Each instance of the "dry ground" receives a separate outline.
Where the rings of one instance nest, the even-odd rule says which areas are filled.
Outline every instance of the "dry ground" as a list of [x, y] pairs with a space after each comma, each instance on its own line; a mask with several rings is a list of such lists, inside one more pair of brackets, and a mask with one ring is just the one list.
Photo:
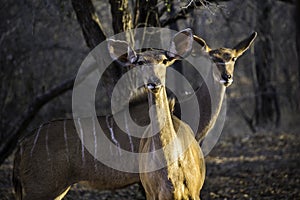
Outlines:
[[[299, 150], [300, 144], [299, 136], [300, 132], [300, 125], [296, 124], [287, 131], [260, 131], [254, 134], [250, 134], [246, 136], [235, 136], [223, 133], [218, 143], [210, 154], [206, 157], [207, 173], [205, 184], [202, 190], [201, 199], [260, 199], [300, 199], [300, 154]], [[138, 185], [134, 185], [121, 190], [100, 192], [86, 189], [75, 185], [65, 198], [66, 200], [89, 199], [113, 199], [117, 200], [134, 199], [145, 199]], [[12, 157], [0, 167], [0, 199], [3, 200], [13, 199], [13, 191], [11, 183]]]

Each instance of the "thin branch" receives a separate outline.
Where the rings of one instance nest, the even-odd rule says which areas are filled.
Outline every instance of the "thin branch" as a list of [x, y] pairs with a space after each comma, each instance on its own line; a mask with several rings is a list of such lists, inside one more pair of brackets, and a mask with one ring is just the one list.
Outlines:
[[298, 0], [277, 0], [284, 3], [293, 4], [295, 5], [296, 4]]
[[[161, 22], [161, 26], [164, 27], [169, 25], [170, 24], [175, 22], [180, 19], [185, 19], [187, 18], [189, 13], [198, 8], [201, 7], [205, 6], [207, 9], [211, 9], [208, 7], [211, 6], [214, 1], [214, 3], [230, 1], [231, 0], [213, 0], [209, 1], [205, 0], [196, 1], [192, 0], [194, 1], [189, 1], [187, 5], [182, 7], [179, 11]], [[162, 8], [162, 12], [164, 10], [166, 10], [166, 8]], [[161, 14], [162, 16], [162, 13]]]

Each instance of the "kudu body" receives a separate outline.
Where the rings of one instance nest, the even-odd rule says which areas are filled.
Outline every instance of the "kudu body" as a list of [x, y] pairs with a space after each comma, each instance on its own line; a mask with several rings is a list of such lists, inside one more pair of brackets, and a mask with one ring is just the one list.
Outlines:
[[[111, 168], [105, 165], [93, 157], [85, 148], [76, 130], [74, 123], [80, 123], [80, 120], [86, 119], [80, 119], [60, 120], [50, 122], [41, 126], [34, 132], [20, 143], [19, 148], [15, 155], [13, 175], [13, 181], [17, 199], [29, 200], [52, 199], [58, 200], [63, 198], [73, 183], [83, 182], [99, 190], [120, 188], [140, 181], [139, 174], [120, 171]], [[129, 68], [144, 64], [169, 66], [178, 58], [177, 54], [181, 55], [180, 48], [183, 41], [179, 39], [180, 35], [176, 35], [171, 44], [169, 56], [166, 58], [166, 51], [158, 50], [148, 50], [144, 52], [135, 53], [131, 48], [128, 48], [127, 55], [119, 54], [121, 48], [128, 45], [126, 42], [113, 40], [108, 41], [108, 48], [112, 58], [123, 63], [124, 57], [128, 62], [122, 64]], [[138, 152], [140, 143], [140, 139], [136, 137], [131, 137], [130, 134], [120, 129], [114, 122], [112, 117], [107, 116], [89, 120], [94, 123], [99, 122], [107, 138], [119, 148], [133, 152]], [[142, 99], [138, 102], [134, 102], [130, 104], [130, 111], [132, 119], [139, 125], [142, 126], [149, 124], [149, 117], [148, 113], [149, 107], [148, 103], [146, 99]], [[115, 114], [120, 119], [124, 115], [123, 110]], [[190, 31], [183, 31], [183, 35], [190, 34]], [[107, 151], [101, 153], [119, 153]]]
[[[134, 173], [128, 173], [119, 171], [111, 168], [105, 165], [96, 159], [82, 146], [82, 142], [77, 132], [73, 119], [67, 120], [59, 120], [50, 122], [39, 127], [34, 134], [25, 139], [21, 144], [15, 155], [13, 180], [17, 199], [31, 200], [46, 199], [44, 200], [57, 199], [62, 199], [72, 184], [84, 181], [85, 184], [100, 190], [120, 188], [134, 183], [139, 182], [139, 175]], [[99, 122], [105, 134], [112, 142], [117, 141], [120, 148], [130, 151], [138, 152], [139, 142], [135, 137], [130, 137], [115, 125], [113, 119], [106, 117], [98, 117], [95, 121]], [[140, 114], [140, 110], [148, 109], [147, 102], [137, 106], [132, 106], [132, 114], [134, 118], [137, 118], [140, 125], [147, 125], [150, 117]], [[123, 115], [122, 111], [116, 115]], [[113, 133], [110, 131], [113, 127]], [[109, 151], [107, 153], [113, 153]]]

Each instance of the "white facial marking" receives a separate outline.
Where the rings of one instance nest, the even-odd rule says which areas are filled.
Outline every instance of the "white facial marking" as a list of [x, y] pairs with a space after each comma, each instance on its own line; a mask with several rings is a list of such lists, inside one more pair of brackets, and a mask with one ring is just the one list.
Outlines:
[[151, 84], [149, 84], [148, 83], [147, 88], [151, 90], [155, 88], [156, 87]]

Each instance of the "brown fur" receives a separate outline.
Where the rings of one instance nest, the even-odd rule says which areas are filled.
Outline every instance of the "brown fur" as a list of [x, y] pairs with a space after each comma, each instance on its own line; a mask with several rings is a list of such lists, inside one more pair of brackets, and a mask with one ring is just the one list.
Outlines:
[[[82, 158], [82, 148], [81, 141], [76, 131], [73, 120], [57, 120], [44, 125], [21, 143], [19, 149], [15, 155], [13, 179], [17, 199], [33, 200], [36, 199], [53, 199], [57, 198], [62, 194], [67, 191], [72, 184], [83, 181], [93, 187], [102, 190], [120, 188], [133, 183], [139, 182], [139, 178], [138, 174], [122, 172], [110, 168], [98, 161], [84, 148], [84, 161]], [[120, 146], [124, 149], [130, 151], [130, 147], [127, 135], [116, 126], [114, 126], [117, 141], [123, 141]], [[99, 123], [105, 126], [106, 122], [106, 117], [98, 117]], [[148, 120], [139, 115], [139, 124], [147, 123]], [[135, 150], [137, 150], [139, 145], [139, 140], [132, 138], [134, 143]], [[107, 128], [103, 130], [109, 139], [110, 134]], [[66, 144], [64, 133], [64, 128], [66, 131], [68, 147]]]

